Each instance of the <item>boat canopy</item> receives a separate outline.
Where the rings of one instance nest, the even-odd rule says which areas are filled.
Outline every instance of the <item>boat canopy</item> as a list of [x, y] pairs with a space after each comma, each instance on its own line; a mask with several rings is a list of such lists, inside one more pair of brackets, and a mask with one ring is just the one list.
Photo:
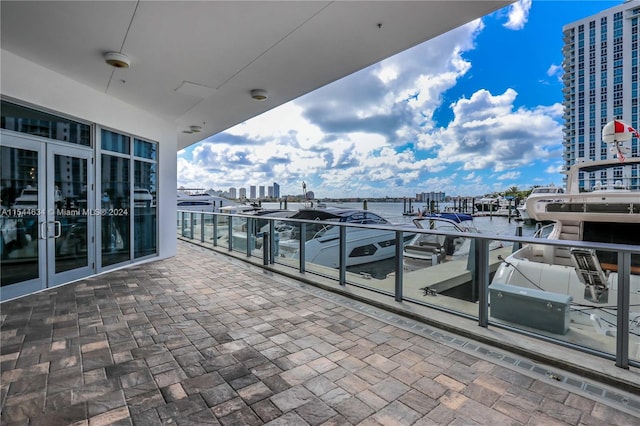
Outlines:
[[329, 208], [315, 209], [302, 209], [291, 217], [298, 219], [318, 220], [323, 221], [329, 221], [333, 220], [341, 222], [368, 224], [385, 224], [389, 221], [376, 214], [365, 210], [351, 209], [347, 209], [328, 207]]
[[424, 215], [420, 218], [413, 219], [415, 220], [422, 220], [438, 218], [439, 219], [446, 219], [452, 221], [456, 223], [461, 223], [464, 221], [473, 221], [473, 216], [469, 214], [459, 213], [433, 213], [431, 214]]

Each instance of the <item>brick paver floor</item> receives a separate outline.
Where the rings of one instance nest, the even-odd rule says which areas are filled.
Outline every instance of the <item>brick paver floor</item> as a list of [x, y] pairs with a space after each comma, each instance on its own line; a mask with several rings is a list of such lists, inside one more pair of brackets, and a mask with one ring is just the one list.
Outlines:
[[477, 425], [555, 425], [640, 424], [640, 413], [615, 407], [598, 398], [539, 377], [534, 377], [406, 330], [307, 292], [300, 283], [292, 284], [239, 261], [179, 242], [179, 256], [109, 273], [1, 304], [1, 425], [183, 425]]

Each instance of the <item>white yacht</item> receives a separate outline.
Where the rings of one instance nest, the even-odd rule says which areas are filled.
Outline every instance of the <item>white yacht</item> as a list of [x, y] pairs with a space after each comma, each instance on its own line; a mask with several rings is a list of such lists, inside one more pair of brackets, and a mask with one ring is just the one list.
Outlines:
[[[564, 189], [560, 187], [553, 185], [548, 186], [542, 186], [533, 188], [529, 196], [536, 198], [537, 203], [543, 203], [549, 201], [553, 201], [554, 194], [564, 194]], [[517, 210], [520, 217], [525, 223], [530, 223], [534, 221], [529, 215], [527, 209], [525, 200], [521, 205], [517, 206]], [[539, 197], [539, 196], [544, 194], [544, 196]]]
[[492, 195], [493, 196], [486, 196], [481, 198], [476, 201], [474, 206], [478, 212], [492, 212], [497, 211], [500, 207], [500, 197]]
[[[554, 224], [547, 238], [567, 242], [566, 247], [557, 247], [541, 244], [529, 244], [507, 257], [496, 272], [490, 288], [506, 285], [529, 289], [535, 292], [542, 291], [547, 295], [555, 294], [568, 296], [571, 303], [571, 329], [576, 333], [582, 332], [590, 336], [598, 335], [611, 337], [615, 335], [617, 293], [618, 289], [618, 265], [616, 252], [589, 250], [572, 247], [573, 241], [586, 241], [633, 245], [640, 246], [640, 157], [623, 158], [620, 143], [631, 136], [611, 136], [611, 122], [603, 130], [603, 141], [615, 143], [618, 159], [575, 163], [569, 170], [566, 193], [555, 193], [551, 199], [547, 193], [528, 196], [526, 204], [527, 212], [535, 221], [548, 221]], [[631, 311], [630, 319], [631, 335], [635, 339], [634, 356], [640, 357], [640, 255], [632, 255], [630, 279]], [[580, 178], [589, 190], [579, 189]]]
[[177, 210], [201, 212], [221, 212], [220, 207], [231, 206], [237, 206], [241, 204], [225, 198], [211, 195], [210, 194], [201, 192], [197, 193], [187, 193], [189, 192], [179, 190], [177, 193]]
[[[394, 257], [396, 249], [395, 231], [387, 230], [348, 227], [346, 231], [346, 238], [347, 266], [351, 266], [369, 263]], [[305, 241], [305, 261], [333, 268], [339, 267], [339, 226], [307, 223]], [[325, 207], [327, 208], [302, 209], [291, 216], [291, 218], [316, 220], [326, 222], [367, 224], [398, 227], [409, 230], [416, 228], [405, 225], [395, 225], [378, 215], [366, 210]], [[281, 257], [298, 257], [300, 245], [300, 235], [294, 235], [291, 239], [279, 241], [279, 251]], [[414, 232], [405, 232], [403, 244], [407, 244], [414, 236]]]
[[[468, 257], [471, 244], [471, 238], [445, 236], [441, 235], [423, 234], [418, 233], [404, 248], [403, 262], [405, 271], [412, 271], [432, 266], [452, 260], [464, 259]], [[472, 215], [459, 213], [435, 213], [415, 218], [413, 222], [417, 228], [445, 232], [458, 232], [481, 233], [474, 224]], [[493, 240], [490, 244], [490, 250], [503, 247], [503, 242]]]

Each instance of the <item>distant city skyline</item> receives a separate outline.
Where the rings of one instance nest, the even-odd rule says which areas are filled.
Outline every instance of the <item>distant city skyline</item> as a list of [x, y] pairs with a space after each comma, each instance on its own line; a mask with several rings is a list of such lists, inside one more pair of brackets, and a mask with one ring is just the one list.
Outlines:
[[389, 195], [410, 197], [422, 192], [441, 191], [454, 196], [472, 196], [504, 191], [512, 187], [525, 190], [537, 185], [563, 185], [563, 133], [564, 121], [563, 72], [563, 26], [624, 3], [620, 1], [585, 1], [522, 0], [278, 107], [178, 152], [178, 183], [187, 186], [199, 185], [222, 188], [257, 185], [267, 181], [280, 182], [282, 194], [299, 194], [302, 182], [322, 198], [384, 197]]

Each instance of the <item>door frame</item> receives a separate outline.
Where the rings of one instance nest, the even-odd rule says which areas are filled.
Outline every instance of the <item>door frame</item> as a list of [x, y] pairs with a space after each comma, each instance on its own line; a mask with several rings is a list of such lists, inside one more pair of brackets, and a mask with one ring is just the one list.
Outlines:
[[[96, 259], [98, 247], [96, 243], [95, 176], [94, 148], [71, 144], [27, 134], [0, 129], [1, 146], [38, 152], [38, 176], [36, 188], [39, 194], [45, 194], [45, 197], [39, 195], [37, 207], [38, 249], [37, 248], [38, 277], [8, 285], [1, 288], [0, 302], [57, 286], [92, 275], [96, 273]], [[87, 244], [87, 265], [82, 267], [58, 273], [55, 272], [55, 238], [51, 238], [58, 232], [55, 225], [55, 193], [54, 160], [56, 155], [66, 155], [86, 160], [87, 168], [87, 228], [86, 232]]]
[[[73, 145], [49, 143], [46, 150], [47, 160], [46, 177], [47, 187], [47, 195], [46, 199], [47, 207], [47, 229], [49, 233], [47, 240], [47, 287], [53, 287], [95, 274], [95, 253], [96, 247], [95, 228], [96, 216], [100, 212], [96, 212], [95, 205], [94, 165], [92, 148], [83, 148]], [[55, 163], [57, 155], [79, 158], [86, 161], [86, 191], [87, 203], [84, 208], [78, 208], [79, 217], [86, 217], [87, 265], [57, 273], [56, 268], [56, 245], [62, 243], [50, 235], [61, 235], [61, 229], [55, 229], [62, 226], [56, 224], [57, 208], [55, 198]]]

